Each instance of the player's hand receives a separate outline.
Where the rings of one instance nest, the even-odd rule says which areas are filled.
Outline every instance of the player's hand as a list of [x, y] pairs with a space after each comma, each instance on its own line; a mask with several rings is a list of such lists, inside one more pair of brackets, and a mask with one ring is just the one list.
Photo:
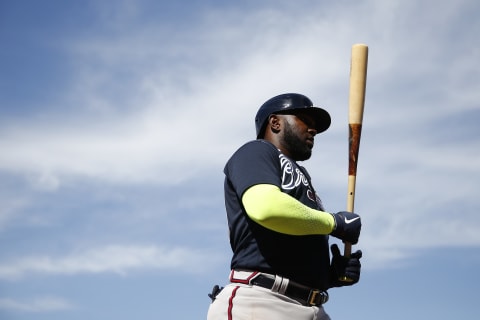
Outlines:
[[[336, 287], [349, 286], [354, 284], [358, 282], [360, 278], [361, 266], [360, 259], [362, 256], [362, 252], [363, 251], [359, 250], [351, 254], [350, 257], [345, 257], [340, 254], [340, 250], [336, 244], [331, 245], [332, 261], [330, 269], [330, 287]], [[349, 279], [344, 281], [340, 279]]]
[[360, 235], [361, 227], [361, 220], [360, 216], [354, 213], [345, 211], [332, 214], [335, 220], [335, 229], [331, 233], [331, 235], [349, 243], [356, 244]]

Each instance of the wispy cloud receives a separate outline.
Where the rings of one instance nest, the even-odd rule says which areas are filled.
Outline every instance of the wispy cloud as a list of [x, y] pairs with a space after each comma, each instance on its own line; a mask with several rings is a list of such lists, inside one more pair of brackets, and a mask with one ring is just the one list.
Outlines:
[[[220, 167], [235, 145], [252, 138], [252, 117], [258, 106], [264, 99], [283, 91], [301, 91], [310, 95], [316, 103], [325, 104], [336, 120], [343, 115], [338, 107], [344, 105], [348, 72], [349, 45], [356, 40], [372, 40], [367, 109], [369, 127], [382, 126], [394, 119], [397, 124], [418, 124], [433, 116], [438, 118], [472, 107], [479, 96], [473, 88], [465, 88], [462, 80], [469, 74], [479, 73], [464, 61], [475, 61], [480, 53], [472, 49], [464, 53], [456, 53], [452, 64], [447, 64], [449, 49], [439, 42], [422, 45], [426, 39], [446, 31], [444, 21], [454, 19], [460, 5], [441, 6], [438, 13], [424, 17], [423, 32], [412, 33], [393, 28], [392, 23], [409, 15], [414, 8], [400, 2], [379, 3], [373, 0], [369, 5], [359, 7], [362, 11], [371, 8], [384, 27], [379, 30], [378, 21], [365, 18], [358, 27], [349, 24], [351, 12], [333, 14], [336, 7], [312, 7], [308, 13], [284, 3], [291, 11], [274, 10], [270, 8], [248, 13], [238, 10], [209, 12], [190, 29], [180, 29], [176, 37], [167, 36], [151, 25], [123, 30], [109, 29], [115, 36], [102, 34], [65, 43], [74, 67], [75, 77], [61, 99], [47, 109], [47, 114], [10, 124], [4, 123], [1, 130], [0, 147], [9, 151], [0, 155], [0, 169], [35, 176], [34, 184], [49, 189], [58, 188], [70, 175], [123, 183], [153, 181], [163, 183], [191, 178], [198, 171], [188, 165], [193, 159], [198, 167]], [[456, 105], [441, 105], [435, 100], [435, 114], [424, 104], [434, 97], [417, 92], [421, 81], [435, 81], [440, 87], [433, 93], [458, 102], [458, 96], [468, 100]], [[116, 12], [102, 13], [118, 17], [142, 18], [128, 0]], [[379, 100], [385, 92], [389, 92], [388, 101]], [[396, 7], [396, 17], [389, 16], [392, 6]], [[372, 36], [389, 33], [375, 42]], [[437, 70], [438, 63], [445, 63], [445, 70]], [[295, 21], [302, 15], [302, 24]], [[317, 16], [325, 17], [319, 23]], [[452, 79], [441, 83], [439, 79]], [[442, 91], [447, 84], [450, 90]]]
[[111, 273], [122, 275], [127, 275], [130, 271], [154, 269], [176, 271], [181, 271], [189, 273], [204, 272], [207, 267], [215, 262], [215, 255], [209, 252], [180, 247], [140, 246], [129, 246], [111, 245], [74, 253], [61, 257], [54, 257], [47, 255], [36, 255], [28, 256], [12, 261], [0, 263], [0, 279], [9, 280], [15, 280], [30, 275], [65, 275]]
[[34, 313], [39, 313], [59, 311], [74, 309], [75, 307], [72, 303], [60, 297], [47, 296], [43, 297], [36, 298], [30, 301], [21, 301], [13, 299], [7, 298], [0, 298], [0, 310], [13, 311], [29, 312]]

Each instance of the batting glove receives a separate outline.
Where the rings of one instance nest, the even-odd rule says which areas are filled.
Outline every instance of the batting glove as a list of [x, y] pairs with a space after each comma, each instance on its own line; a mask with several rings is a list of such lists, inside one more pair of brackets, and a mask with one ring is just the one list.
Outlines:
[[356, 244], [360, 235], [361, 227], [361, 220], [360, 216], [354, 213], [350, 212], [337, 212], [339, 213], [332, 214], [335, 220], [335, 227], [331, 234], [333, 236], [340, 239], [345, 242]]
[[360, 278], [361, 266], [360, 259], [362, 256], [362, 252], [363, 251], [359, 250], [353, 253], [348, 257], [342, 256], [338, 247], [335, 243], [331, 247], [332, 257], [332, 261], [330, 269], [330, 287], [335, 287], [350, 286], [358, 282]]

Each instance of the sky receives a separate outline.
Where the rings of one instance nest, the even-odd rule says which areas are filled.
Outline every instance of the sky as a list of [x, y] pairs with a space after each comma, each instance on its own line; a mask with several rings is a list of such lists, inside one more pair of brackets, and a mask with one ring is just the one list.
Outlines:
[[328, 212], [344, 211], [346, 204], [348, 153], [348, 97], [351, 45], [362, 42], [369, 46], [367, 90], [357, 175], [355, 211], [363, 217], [362, 235], [354, 250], [363, 250], [361, 281], [353, 287], [330, 289], [330, 300], [324, 307], [333, 319], [472, 319], [477, 310], [480, 258], [480, 125], [480, 3], [475, 0], [443, 0], [237, 1], [73, 0], [0, 0], [0, 320], [206, 319], [211, 287], [227, 282], [231, 254], [223, 198], [223, 166], [234, 151], [244, 143], [255, 138], [254, 115], [261, 104], [275, 94], [300, 92], [331, 113], [332, 127], [317, 137], [312, 158], [304, 163]]

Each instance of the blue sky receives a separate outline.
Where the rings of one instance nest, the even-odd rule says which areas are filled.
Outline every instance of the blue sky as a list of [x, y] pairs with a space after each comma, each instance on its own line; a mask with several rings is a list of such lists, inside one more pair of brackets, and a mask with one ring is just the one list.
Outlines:
[[366, 101], [358, 172], [355, 210], [363, 216], [362, 237], [357, 247], [364, 251], [362, 280], [356, 287], [331, 290], [331, 300], [325, 307], [334, 320], [352, 317], [382, 319], [472, 319], [475, 313], [480, 261], [480, 203], [478, 190], [480, 178], [480, 41], [480, 4], [474, 0], [444, 1], [428, 0], [300, 1], [21, 1], [0, 1], [0, 268], [0, 319], [205, 319], [212, 285], [226, 282], [230, 256], [223, 201], [223, 165], [234, 150], [254, 136], [254, 114], [263, 101], [282, 92], [301, 92], [330, 112], [334, 123], [328, 131], [317, 137], [313, 157], [305, 164], [328, 211], [340, 211], [346, 207], [348, 90], [350, 50], [353, 43], [367, 43], [370, 49]]

